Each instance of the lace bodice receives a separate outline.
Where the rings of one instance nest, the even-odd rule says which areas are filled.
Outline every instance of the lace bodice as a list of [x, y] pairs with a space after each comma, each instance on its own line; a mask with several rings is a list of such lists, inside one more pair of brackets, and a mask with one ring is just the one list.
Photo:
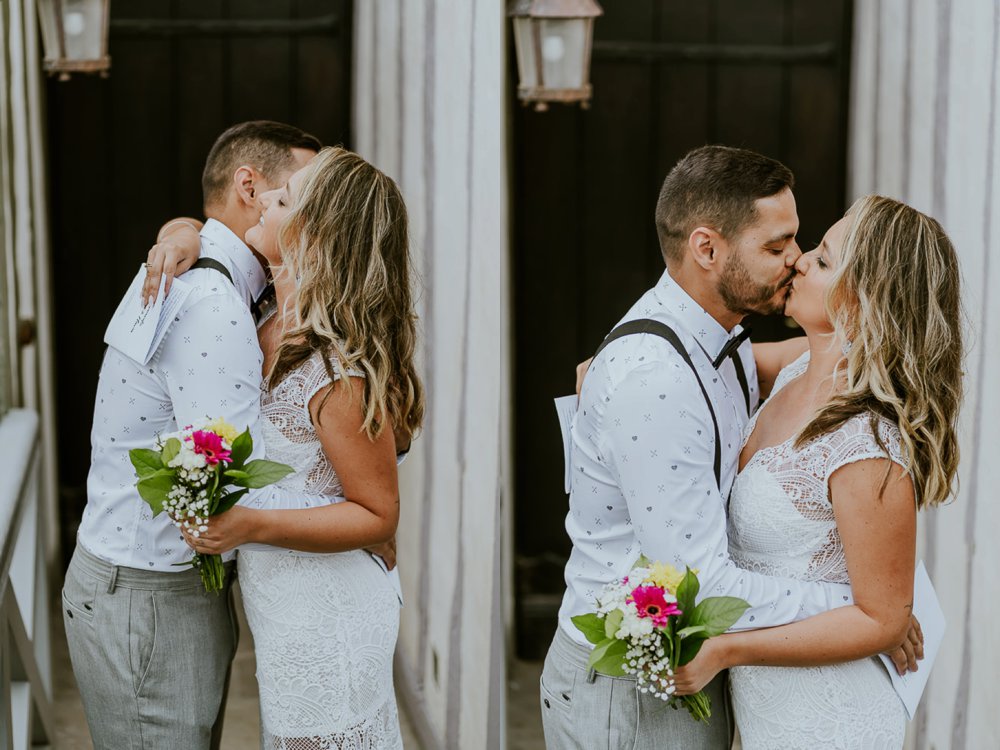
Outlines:
[[[318, 392], [332, 382], [318, 351], [304, 363], [286, 376], [274, 389], [264, 392], [261, 403], [262, 429], [268, 459], [292, 466], [296, 470], [275, 485], [276, 489], [295, 495], [330, 496], [342, 495], [341, 484], [320, 443], [309, 413], [309, 402]], [[363, 377], [363, 372], [349, 370], [348, 375]], [[336, 380], [335, 359], [331, 357]]]
[[[846, 562], [829, 494], [829, 479], [837, 469], [852, 462], [874, 458], [888, 458], [905, 467], [898, 427], [880, 417], [876, 428], [887, 451], [880, 447], [872, 430], [870, 414], [861, 414], [850, 419], [834, 431], [817, 437], [801, 448], [794, 448], [794, 436], [779, 445], [760, 448], [735, 479], [730, 502], [730, 553], [738, 566], [761, 573], [805, 580], [850, 583]], [[776, 381], [771, 398], [790, 381], [804, 373], [810, 359], [807, 353], [782, 370]], [[752, 432], [766, 403], [755, 414], [746, 427], [744, 445]]]

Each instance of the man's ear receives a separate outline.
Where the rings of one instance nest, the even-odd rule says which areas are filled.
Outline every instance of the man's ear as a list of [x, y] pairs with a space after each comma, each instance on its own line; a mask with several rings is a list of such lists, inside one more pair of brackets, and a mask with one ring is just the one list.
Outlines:
[[234, 172], [233, 179], [236, 193], [241, 202], [250, 205], [257, 205], [257, 200], [256, 173], [253, 168], [245, 165], [240, 167]]
[[688, 249], [697, 264], [706, 270], [712, 269], [719, 258], [719, 247], [723, 240], [717, 231], [707, 227], [699, 226], [692, 231], [688, 239]]

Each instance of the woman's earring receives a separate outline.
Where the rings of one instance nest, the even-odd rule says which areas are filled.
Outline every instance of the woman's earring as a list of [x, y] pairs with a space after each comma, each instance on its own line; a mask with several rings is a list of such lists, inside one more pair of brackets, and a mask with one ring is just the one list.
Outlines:
[[852, 346], [852, 341], [848, 340], [842, 345], [842, 351], [844, 356], [848, 356], [851, 350]]

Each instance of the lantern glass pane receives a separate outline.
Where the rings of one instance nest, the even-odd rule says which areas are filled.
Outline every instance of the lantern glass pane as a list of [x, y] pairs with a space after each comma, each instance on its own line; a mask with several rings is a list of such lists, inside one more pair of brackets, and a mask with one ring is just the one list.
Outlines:
[[587, 76], [585, 56], [588, 24], [586, 19], [575, 18], [571, 19], [545, 19], [540, 21], [541, 49], [545, 87], [552, 89], [579, 89], [585, 85]]
[[60, 46], [56, 16], [59, 12], [60, 4], [55, 0], [38, 0], [38, 11], [46, 59], [58, 59]]
[[63, 27], [66, 43], [66, 57], [70, 60], [93, 60], [101, 58], [104, 54], [103, 45], [104, 0], [63, 0]]
[[535, 88], [538, 84], [537, 67], [536, 67], [534, 39], [532, 30], [533, 22], [530, 17], [514, 17], [513, 22], [518, 68], [521, 86]]

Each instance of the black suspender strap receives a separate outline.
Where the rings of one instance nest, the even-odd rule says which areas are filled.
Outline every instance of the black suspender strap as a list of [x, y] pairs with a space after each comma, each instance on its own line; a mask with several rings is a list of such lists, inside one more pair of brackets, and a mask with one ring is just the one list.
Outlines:
[[[719, 426], [713, 405], [706, 389], [688, 352], [673, 329], [664, 323], [650, 319], [639, 319], [624, 323], [611, 331], [595, 353], [595, 357], [611, 342], [628, 335], [647, 333], [658, 336], [664, 339], [673, 346], [694, 374], [709, 410], [713, 424], [715, 441], [714, 462], [714, 472], [718, 488], [722, 492], [721, 473], [721, 439]], [[742, 367], [737, 363], [738, 372], [742, 371]]]
[[736, 371], [738, 381], [744, 396], [748, 416], [752, 416], [749, 387], [747, 379], [740, 356], [737, 350], [733, 350], [731, 354]]
[[738, 335], [731, 338], [713, 361], [713, 365], [717, 371], [728, 357], [733, 359], [739, 384], [743, 393], [747, 408], [747, 415], [751, 415], [751, 405], [749, 387], [738, 350], [742, 343], [751, 336], [751, 328], [744, 328]]
[[228, 268], [220, 262], [211, 258], [203, 258], [198, 259], [191, 267], [191, 269], [202, 268], [211, 268], [223, 274], [229, 281], [232, 285], [234, 283], [232, 276]]

